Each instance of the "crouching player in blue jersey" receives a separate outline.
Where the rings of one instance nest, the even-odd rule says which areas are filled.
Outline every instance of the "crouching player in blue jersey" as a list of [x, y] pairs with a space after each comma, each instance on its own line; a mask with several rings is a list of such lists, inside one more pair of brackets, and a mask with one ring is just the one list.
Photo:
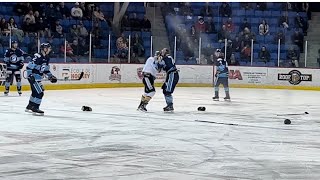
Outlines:
[[159, 65], [165, 72], [166, 70], [166, 80], [164, 83], [162, 87], [166, 102], [167, 106], [162, 109], [165, 111], [172, 111], [174, 110], [173, 105], [173, 99], [172, 94], [179, 80], [179, 74], [175, 64], [175, 62], [174, 60], [170, 55], [169, 49], [165, 48], [161, 51], [162, 59], [159, 63]]
[[25, 111], [27, 112], [31, 112], [35, 115], [44, 115], [44, 112], [39, 109], [44, 93], [44, 89], [42, 84], [41, 81], [43, 77], [44, 73], [52, 83], [56, 83], [57, 82], [57, 78], [50, 73], [49, 60], [50, 60], [49, 55], [52, 50], [51, 45], [48, 43], [41, 43], [40, 48], [41, 52], [39, 53], [34, 54], [34, 58], [28, 63], [27, 69], [28, 81], [29, 81], [32, 93], [28, 104]]
[[220, 49], [217, 49], [215, 53], [215, 54], [217, 57], [216, 68], [215, 81], [214, 85], [215, 95], [212, 100], [219, 101], [219, 88], [220, 84], [222, 84], [224, 88], [226, 96], [224, 99], [228, 101], [230, 101], [229, 87], [228, 82], [228, 77], [229, 73], [227, 61], [223, 59], [223, 54], [222, 54]]
[[11, 48], [7, 49], [4, 55], [4, 62], [7, 66], [7, 73], [5, 85], [5, 90], [4, 95], [7, 96], [9, 92], [10, 86], [10, 85], [13, 81], [14, 75], [17, 83], [17, 90], [19, 95], [21, 95], [22, 94], [21, 89], [21, 69], [23, 68], [24, 64], [24, 58], [23, 56], [24, 52], [20, 49], [18, 47], [18, 42], [16, 41], [12, 41], [11, 46]]

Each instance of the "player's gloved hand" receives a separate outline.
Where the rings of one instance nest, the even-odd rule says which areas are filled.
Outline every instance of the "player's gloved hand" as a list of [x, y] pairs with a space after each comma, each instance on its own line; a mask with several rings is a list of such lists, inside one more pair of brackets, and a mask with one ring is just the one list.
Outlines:
[[35, 83], [35, 76], [34, 78], [33, 74], [31, 74], [28, 76], [28, 80], [31, 84]]
[[51, 83], [56, 83], [57, 82], [57, 78], [56, 77], [52, 75], [53, 76], [51, 76], [48, 78]]
[[22, 61], [19, 65], [19, 69], [22, 69], [24, 65], [24, 63]]

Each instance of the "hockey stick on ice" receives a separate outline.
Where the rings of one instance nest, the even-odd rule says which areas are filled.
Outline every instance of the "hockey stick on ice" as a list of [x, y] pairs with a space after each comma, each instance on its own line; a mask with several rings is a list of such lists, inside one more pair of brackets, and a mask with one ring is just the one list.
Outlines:
[[[83, 78], [84, 74], [84, 71], [83, 73], [82, 71], [77, 79], [56, 79], [59, 81], [79, 81]], [[50, 81], [47, 79], [43, 80], [46, 81]]]
[[216, 122], [212, 121], [198, 120], [194, 120], [197, 122], [210, 123], [215, 124], [228, 125], [239, 126], [239, 124], [229, 123]]
[[301, 115], [310, 114], [307, 112], [303, 112], [305, 113], [301, 113], [287, 114], [277, 114], [277, 116], [282, 116], [295, 115]]

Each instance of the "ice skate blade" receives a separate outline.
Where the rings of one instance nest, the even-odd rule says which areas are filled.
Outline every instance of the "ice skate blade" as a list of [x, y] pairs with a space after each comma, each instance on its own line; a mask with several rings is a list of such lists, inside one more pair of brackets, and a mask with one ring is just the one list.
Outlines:
[[145, 110], [138, 108], [137, 111], [143, 112], [147, 112], [147, 110]]
[[219, 101], [219, 99], [213, 99], [213, 101]]
[[29, 113], [33, 113], [32, 110], [25, 109], [25, 112]]
[[44, 116], [44, 113], [37, 113], [33, 112], [32, 114], [35, 116]]

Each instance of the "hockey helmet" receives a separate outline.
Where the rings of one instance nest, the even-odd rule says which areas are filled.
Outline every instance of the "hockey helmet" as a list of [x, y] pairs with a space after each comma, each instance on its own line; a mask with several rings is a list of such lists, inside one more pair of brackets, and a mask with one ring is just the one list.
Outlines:
[[50, 43], [43, 43], [40, 45], [40, 49], [43, 50], [45, 48], [51, 48], [51, 47]]
[[154, 57], [155, 56], [157, 57], [161, 55], [160, 51], [155, 51]]
[[170, 53], [169, 49], [165, 48], [163, 50], [162, 48], [161, 54], [163, 57], [168, 56]]
[[[17, 44], [18, 47], [18, 41], [14, 40], [12, 41], [11, 42], [11, 46], [12, 48], [14, 44]], [[15, 48], [16, 48], [16, 47], [15, 46]]]

